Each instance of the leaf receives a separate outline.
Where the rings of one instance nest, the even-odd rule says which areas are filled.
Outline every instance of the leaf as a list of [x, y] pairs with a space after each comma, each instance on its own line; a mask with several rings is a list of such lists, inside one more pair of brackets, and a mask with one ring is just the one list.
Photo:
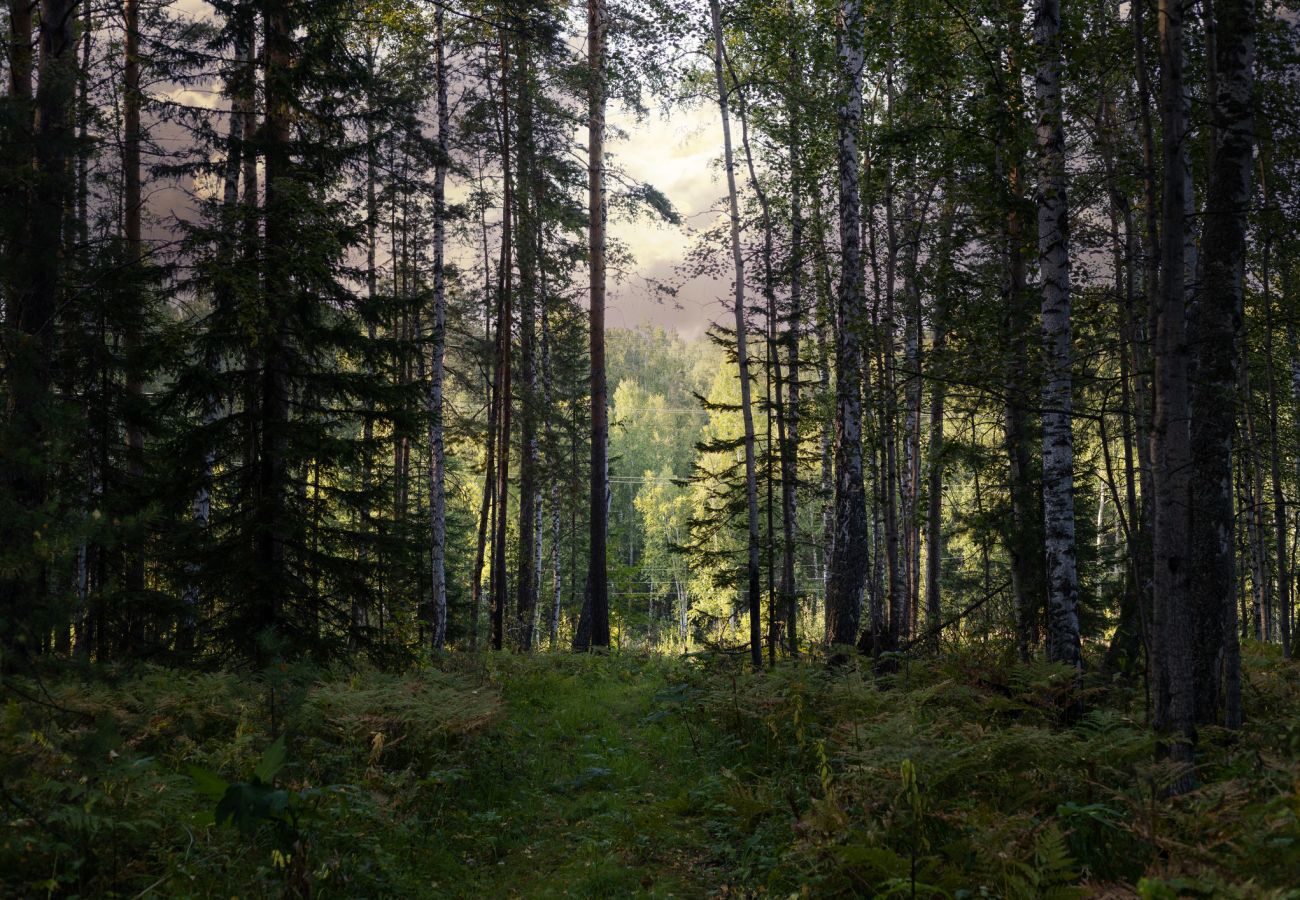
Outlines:
[[204, 796], [214, 801], [219, 801], [226, 795], [229, 785], [225, 780], [212, 771], [196, 765], [189, 765], [186, 770], [194, 783], [197, 791]]
[[282, 735], [266, 750], [253, 772], [253, 776], [256, 781], [269, 785], [285, 763], [287, 754], [284, 737]]

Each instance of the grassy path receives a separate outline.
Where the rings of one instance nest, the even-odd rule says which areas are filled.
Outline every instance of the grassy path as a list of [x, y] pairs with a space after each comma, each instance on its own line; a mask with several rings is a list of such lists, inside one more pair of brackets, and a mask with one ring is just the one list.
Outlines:
[[439, 892], [466, 897], [530, 897], [699, 896], [711, 893], [718, 874], [709, 870], [708, 836], [702, 818], [690, 816], [691, 792], [704, 770], [685, 727], [676, 717], [656, 715], [655, 696], [666, 687], [663, 664], [576, 660], [571, 667], [535, 666], [513, 660], [495, 673], [506, 704], [505, 716], [492, 733], [479, 741], [465, 771], [454, 773], [438, 853], [444, 855], [437, 867], [449, 880], [434, 886]]

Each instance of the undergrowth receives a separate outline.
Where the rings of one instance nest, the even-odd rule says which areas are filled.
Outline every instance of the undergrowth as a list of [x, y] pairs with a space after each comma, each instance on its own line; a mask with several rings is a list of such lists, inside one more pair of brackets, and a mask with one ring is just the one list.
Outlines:
[[1265, 647], [1246, 647], [1245, 729], [1203, 729], [1195, 791], [1172, 800], [1165, 795], [1170, 773], [1156, 762], [1140, 685], [1047, 666], [1010, 664], [994, 652], [968, 649], [941, 660], [904, 661], [892, 672], [806, 661], [755, 674], [722, 657], [454, 655], [406, 674], [276, 669], [253, 677], [156, 669], [51, 672], [39, 679], [7, 679], [0, 733], [0, 886], [11, 896], [610, 896], [1187, 897], [1300, 898], [1300, 670]]

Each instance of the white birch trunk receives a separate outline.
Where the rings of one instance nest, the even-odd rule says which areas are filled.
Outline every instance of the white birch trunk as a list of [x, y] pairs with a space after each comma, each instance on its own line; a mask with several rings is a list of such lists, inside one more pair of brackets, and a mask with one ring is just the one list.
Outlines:
[[1038, 205], [1039, 258], [1044, 359], [1043, 404], [1043, 495], [1048, 594], [1047, 599], [1047, 658], [1077, 667], [1081, 666], [1074, 502], [1074, 464], [1072, 422], [1071, 325], [1067, 187], [1064, 132], [1060, 80], [1061, 57], [1059, 0], [1040, 0], [1036, 10], [1035, 39], [1040, 55], [1036, 84], [1039, 113], [1037, 136], [1039, 155]]

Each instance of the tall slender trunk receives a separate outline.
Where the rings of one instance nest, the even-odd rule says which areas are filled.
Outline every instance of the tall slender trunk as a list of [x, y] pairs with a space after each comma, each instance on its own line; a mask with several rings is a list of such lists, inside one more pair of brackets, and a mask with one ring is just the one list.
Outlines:
[[1044, 532], [1047, 561], [1047, 653], [1050, 660], [1081, 668], [1074, 510], [1074, 459], [1072, 429], [1072, 382], [1069, 232], [1064, 129], [1060, 81], [1061, 57], [1059, 0], [1039, 0], [1036, 8], [1035, 39], [1040, 55], [1036, 84], [1039, 113], [1037, 134], [1039, 155], [1038, 202], [1038, 234], [1042, 324], [1044, 348], [1043, 437]]
[[[1192, 670], [1196, 722], [1209, 725], [1217, 722], [1222, 688], [1227, 725], [1235, 728], [1241, 721], [1239, 646], [1237, 636], [1234, 519], [1232, 480], [1232, 442], [1236, 419], [1236, 396], [1243, 311], [1243, 285], [1254, 145], [1253, 88], [1255, 0], [1217, 0], [1208, 27], [1212, 37], [1213, 143], [1203, 226], [1200, 285], [1188, 316], [1188, 341], [1194, 352], [1190, 399], [1192, 471], [1190, 477], [1189, 589], [1193, 631]], [[1264, 286], [1270, 427], [1270, 437], [1274, 439], [1274, 485], [1278, 534], [1279, 600], [1285, 607], [1289, 593], [1286, 575], [1286, 524], [1276, 460], [1276, 400], [1272, 364], [1271, 298], [1266, 272]]]
[[537, 487], [538, 448], [536, 423], [537, 377], [535, 356], [541, 205], [540, 175], [536, 172], [533, 117], [533, 77], [527, 52], [521, 50], [519, 66], [518, 167], [520, 304], [521, 377], [520, 382], [520, 501], [515, 643], [520, 652], [531, 649], [533, 642], [536, 585], [539, 578], [536, 541], [540, 531], [537, 521], [538, 506]]
[[[749, 138], [748, 113], [745, 94], [728, 59], [727, 66], [733, 84], [737, 85], [737, 111], [741, 126], [742, 142], [750, 185], [759, 202], [763, 235], [763, 293], [766, 307], [767, 437], [768, 452], [766, 456], [769, 620], [768, 648], [769, 664], [775, 664], [775, 655], [786, 605], [791, 601], [787, 594], [781, 594], [781, 613], [778, 612], [776, 579], [774, 575], [775, 545], [773, 514], [773, 464], [778, 456], [784, 461], [787, 451], [787, 434], [784, 395], [785, 388], [777, 341], [778, 315], [776, 301], [774, 257], [774, 228], [767, 194], [758, 178]], [[777, 453], [772, 452], [773, 416], [777, 431]], [[787, 522], [783, 519], [783, 533]]]
[[[1246, 452], [1240, 456], [1240, 478], [1248, 536], [1247, 541], [1252, 563], [1252, 582], [1254, 593], [1259, 636], [1261, 640], [1272, 641], [1275, 634], [1276, 610], [1274, 585], [1269, 575], [1269, 558], [1267, 531], [1264, 514], [1265, 492], [1264, 476], [1257, 449], [1262, 438], [1258, 431], [1249, 369], [1242, 366], [1239, 375], [1239, 392], [1242, 402]], [[1285, 557], [1278, 564], [1285, 564]]]
[[445, 204], [446, 179], [450, 161], [450, 122], [443, 7], [435, 6], [435, 53], [437, 112], [437, 141], [433, 190], [433, 257], [432, 261], [433, 297], [430, 373], [427, 398], [429, 419], [429, 466], [430, 564], [432, 601], [431, 648], [438, 652], [445, 647], [447, 628], [446, 568], [446, 501], [444, 437], [444, 365], [446, 341], [445, 234], [446, 209]]
[[[1140, 604], [1149, 614], [1143, 616], [1148, 623], [1153, 622], [1155, 497], [1152, 430], [1154, 426], [1154, 381], [1152, 351], [1160, 293], [1159, 283], [1161, 254], [1159, 239], [1160, 206], [1158, 196], [1156, 152], [1146, 51], [1145, 3], [1131, 3], [1129, 7], [1134, 49], [1139, 141], [1142, 151], [1143, 224], [1142, 239], [1144, 311], [1135, 303], [1130, 310], [1130, 344], [1133, 358], [1136, 447], [1142, 496], [1141, 519], [1143, 537], [1138, 548], [1140, 555], [1136, 562]], [[1149, 658], [1152, 651], [1153, 634], [1146, 634], [1144, 640]], [[1147, 669], [1151, 670], [1151, 661], [1148, 657]]]
[[[1264, 242], [1262, 279], [1265, 310], [1265, 351], [1270, 477], [1274, 523], [1274, 550], [1277, 562], [1277, 604], [1279, 609], [1284, 658], [1290, 658], [1292, 652], [1290, 627], [1291, 591], [1290, 568], [1288, 558], [1288, 528], [1285, 497], [1281, 472], [1281, 454], [1278, 419], [1278, 393], [1276, 384], [1273, 329], [1274, 323], [1272, 292], [1270, 288], [1269, 255], [1269, 241]], [[1225, 670], [1225, 681], [1229, 675]]]
[[[90, 4], [83, 4], [81, 20], [81, 56], [77, 84], [77, 122], [78, 148], [76, 168], [76, 238], [79, 256], [83, 261], [88, 258], [89, 230], [90, 161], [89, 126], [91, 115], [89, 92], [93, 24]], [[81, 659], [88, 659], [93, 645], [97, 611], [91, 607], [93, 558], [99, 549], [84, 535], [78, 546], [76, 588], [78, 603], [77, 617], [74, 621], [75, 639], [73, 653]], [[85, 512], [87, 516], [98, 501], [100, 477], [93, 448], [96, 437], [96, 429], [87, 403], [88, 436], [91, 447], [86, 456], [86, 493]], [[93, 322], [88, 317], [84, 323], [88, 337], [93, 334]], [[178, 643], [183, 638], [178, 630]]]
[[[1289, 363], [1291, 402], [1293, 411], [1300, 410], [1300, 347], [1297, 343], [1294, 326], [1288, 322], [1287, 331], [1288, 350], [1290, 357]], [[1294, 302], [1291, 287], [1291, 277], [1288, 271], [1284, 270], [1281, 277], [1283, 303]], [[1296, 644], [1300, 642], [1300, 637], [1295, 634], [1296, 629], [1292, 628], [1292, 646], [1289, 651], [1293, 658], [1299, 649]], [[1291, 556], [1284, 562], [1290, 572], [1294, 573], [1294, 556], [1295, 548], [1293, 544]], [[1295, 461], [1298, 482], [1300, 480], [1300, 454]], [[1292, 610], [1288, 610], [1289, 616]]]
[[860, 387], [862, 375], [861, 331], [864, 324], [858, 148], [857, 138], [862, 118], [862, 99], [864, 23], [860, 0], [840, 0], [841, 27], [838, 38], [839, 73], [838, 144], [839, 216], [842, 267], [837, 312], [835, 455], [835, 534], [826, 604], [828, 641], [834, 645], [853, 645], [857, 637], [868, 554], [861, 432], [862, 415]]
[[[123, 137], [122, 160], [123, 184], [123, 233], [126, 252], [131, 266], [143, 266], [141, 168], [141, 77], [139, 47], [139, 0], [124, 0], [122, 8], [124, 21], [123, 92]], [[145, 295], [138, 291], [136, 298], [141, 307], [131, 311], [131, 321], [124, 334], [124, 347], [127, 364], [126, 390], [130, 401], [124, 415], [128, 475], [137, 486], [143, 477], [144, 430], [141, 419], [144, 401], [139, 355], [143, 337], [140, 331]], [[137, 597], [145, 588], [145, 571], [144, 546], [134, 542], [127, 552], [126, 589]], [[132, 638], [142, 641], [144, 624], [137, 614], [132, 614]]]
[[[830, 398], [832, 391], [830, 368], [830, 337], [827, 331], [833, 331], [831, 280], [825, 242], [825, 219], [822, 213], [821, 191], [813, 190], [811, 197], [812, 211], [811, 222], [815, 230], [814, 253], [814, 280], [815, 290], [814, 307], [819, 397]], [[819, 431], [820, 476], [819, 480], [820, 530], [823, 542], [820, 568], [816, 570], [821, 584], [821, 597], [823, 601], [829, 596], [830, 568], [835, 536], [833, 524], [834, 508], [833, 442], [831, 422], [822, 421]], [[817, 618], [815, 597], [810, 619], [814, 628]], [[872, 628], [874, 634], [879, 623], [873, 619]], [[824, 626], [820, 633], [824, 636], [828, 634]]]
[[[280, 611], [288, 581], [285, 569], [284, 508], [289, 487], [286, 456], [290, 405], [288, 367], [290, 273], [286, 256], [292, 238], [287, 206], [292, 200], [286, 184], [292, 177], [289, 152], [293, 33], [286, 2], [265, 3], [263, 9], [266, 110], [263, 128], [265, 187], [265, 253], [264, 296], [268, 307], [267, 322], [261, 341], [260, 405], [261, 443], [257, 462], [255, 551], [259, 572], [257, 589], [253, 596], [252, 624], [259, 637], [271, 637], [279, 631]], [[263, 640], [259, 640], [256, 657], [259, 667], [268, 661]]]
[[[562, 593], [562, 527], [560, 501], [560, 454], [555, 424], [555, 408], [554, 376], [552, 364], [550, 316], [551, 303], [546, 282], [547, 271], [544, 258], [539, 268], [539, 310], [541, 333], [541, 367], [543, 408], [547, 411], [544, 421], [544, 456], [549, 477], [549, 508], [551, 531], [550, 557], [551, 577], [551, 608], [548, 614], [548, 647], [557, 649]], [[540, 562], [538, 568], [538, 596], [540, 604]], [[538, 535], [539, 548], [541, 541], [541, 528], [539, 524]]]
[[1193, 669], [1192, 609], [1189, 601], [1191, 562], [1188, 557], [1188, 529], [1191, 454], [1189, 420], [1188, 350], [1184, 285], [1185, 174], [1183, 166], [1185, 127], [1183, 120], [1183, 0], [1159, 0], [1161, 63], [1162, 164], [1163, 178], [1161, 280], [1155, 346], [1155, 416], [1152, 453], [1156, 494], [1154, 545], [1154, 595], [1155, 631], [1153, 644], [1154, 724], [1161, 739], [1160, 754], [1185, 768], [1171, 782], [1171, 790], [1179, 794], [1194, 785], [1193, 762], [1196, 738]]
[[[373, 344], [378, 339], [377, 320], [378, 272], [377, 261], [379, 216], [377, 186], [379, 163], [376, 131], [374, 122], [367, 120], [365, 128], [366, 148], [365, 165], [367, 338]], [[365, 402], [362, 426], [362, 458], [361, 462], [362, 498], [359, 510], [360, 527], [362, 535], [359, 556], [363, 574], [370, 571], [370, 550], [373, 543], [371, 497], [374, 474], [374, 402], [368, 397]], [[359, 643], [366, 626], [369, 606], [365, 588], [351, 596], [350, 607], [351, 644]], [[368, 78], [375, 79], [375, 48], [372, 40], [366, 40], [365, 56]], [[366, 360], [367, 375], [375, 375], [372, 358]], [[375, 102], [373, 95], [368, 100]]]
[[[794, 467], [788, 463], [791, 452], [788, 435], [784, 377], [780, 359], [777, 332], [779, 318], [776, 300], [776, 279], [774, 257], [775, 234], [768, 196], [758, 177], [749, 136], [747, 103], [744, 91], [737, 86], [737, 112], [741, 124], [742, 144], [750, 186], [759, 202], [763, 232], [763, 291], [766, 309], [767, 403], [767, 505], [769, 624], [768, 647], [769, 663], [773, 665], [782, 627], [793, 624], [793, 616], [785, 612], [793, 603], [793, 489]], [[779, 458], [781, 465], [782, 491], [782, 527], [783, 539], [781, 588], [777, 584], [773, 569], [776, 559], [773, 514], [773, 464]], [[772, 436], [773, 416], [776, 424], [776, 453], [772, 453]], [[728, 59], [727, 66], [733, 83], [740, 85]], [[786, 562], [791, 573], [786, 581]]]
[[509, 49], [503, 28], [500, 37], [500, 148], [503, 178], [502, 213], [502, 240], [498, 278], [497, 305], [497, 345], [495, 391], [498, 412], [495, 532], [492, 543], [491, 581], [492, 585], [492, 648], [497, 650], [503, 649], [505, 613], [508, 595], [507, 549], [509, 496], [509, 473], [512, 401], [511, 364], [513, 310], [513, 218], [515, 203], [511, 158], [512, 132], [509, 97], [511, 80]]
[[1124, 592], [1121, 597], [1119, 621], [1107, 652], [1107, 666], [1113, 669], [1131, 667], [1149, 639], [1147, 623], [1146, 573], [1149, 568], [1146, 549], [1148, 537], [1138, 503], [1138, 459], [1135, 451], [1132, 349], [1136, 343], [1133, 314], [1135, 287], [1134, 269], [1138, 255], [1137, 236], [1128, 199], [1118, 190], [1113, 159], [1107, 166], [1113, 273], [1119, 318], [1120, 416], [1125, 489], [1122, 506], [1116, 498], [1128, 548]]
[[[483, 275], [484, 308], [483, 312], [484, 346], [487, 356], [484, 372], [484, 388], [488, 420], [484, 448], [485, 461], [482, 496], [477, 522], [475, 558], [471, 574], [470, 649], [477, 650], [483, 585], [483, 571], [489, 535], [496, 532], [488, 527], [494, 496], [497, 411], [495, 396], [495, 382], [497, 342], [492, 332], [493, 312], [495, 306], [486, 204], [479, 207], [479, 222]], [[484, 191], [482, 159], [480, 161], [478, 185], [480, 192]], [[493, 375], [487, 375], [489, 368]]]
[[[897, 272], [900, 247], [895, 200], [895, 172], [892, 156], [886, 156], [884, 170], [884, 206], [886, 245], [883, 286], [876, 260], [878, 256], [873, 215], [866, 220], [870, 238], [870, 257], [876, 282], [872, 325], [878, 336], [881, 399], [879, 405], [881, 462], [878, 479], [883, 516], [885, 561], [887, 572], [888, 621], [884, 630], [871, 636], [875, 652], [896, 647], [901, 637], [904, 614], [910, 605], [905, 541], [900, 540], [900, 531], [906, 529], [905, 501], [903, 497], [898, 454]], [[894, 77], [895, 60], [891, 52], [885, 72], [886, 120], [893, 128], [896, 112]], [[905, 200], [901, 218], [907, 221], [915, 210]], [[877, 313], [882, 296], [884, 305], [883, 327]]]
[[932, 378], [929, 417], [929, 435], [927, 485], [927, 522], [925, 588], [926, 628], [933, 633], [934, 648], [938, 647], [938, 629], [942, 619], [942, 561], [945, 551], [942, 511], [945, 441], [946, 360], [945, 355], [948, 321], [948, 296], [955, 211], [949, 198], [943, 211], [940, 243], [936, 252], [936, 264], [940, 272], [934, 306], [932, 327], [931, 370], [938, 374]]
[[[796, 42], [792, 41], [790, 53], [790, 76], [787, 101], [790, 133], [789, 139], [791, 243], [789, 260], [790, 306], [785, 335], [788, 361], [788, 376], [783, 410], [785, 431], [781, 438], [782, 527], [783, 531], [780, 594], [785, 612], [787, 647], [792, 656], [799, 654], [797, 633], [798, 601], [795, 569], [797, 553], [796, 541], [800, 399], [800, 345], [803, 311], [803, 221], [799, 121], [797, 95], [801, 77]], [[795, 2], [790, 0], [789, 9], [793, 19]]]
[[920, 500], [921, 465], [920, 453], [922, 402], [921, 372], [923, 363], [921, 294], [919, 280], [920, 237], [925, 213], [918, 205], [913, 188], [910, 184], [903, 208], [908, 224], [905, 230], [906, 247], [903, 256], [903, 395], [904, 409], [902, 443], [902, 464], [899, 483], [901, 504], [900, 533], [906, 590], [904, 612], [901, 622], [903, 639], [911, 637], [919, 604], [920, 524], [919, 506]]
[[1038, 495], [1032, 472], [1030, 452], [1031, 428], [1029, 405], [1029, 317], [1026, 299], [1027, 288], [1019, 166], [1018, 160], [1012, 162], [1005, 176], [1008, 195], [1003, 237], [1003, 282], [1004, 326], [1008, 348], [1005, 376], [1004, 438], [1009, 464], [1011, 515], [1007, 537], [1012, 592], [1015, 604], [1017, 648], [1020, 658], [1027, 662], [1038, 639], [1038, 616], [1045, 590], [1042, 561]]
[[588, 185], [591, 402], [591, 444], [589, 501], [590, 507], [590, 555], [588, 577], [589, 604], [586, 611], [590, 628], [578, 630], [587, 641], [577, 648], [609, 647], [609, 619], [607, 565], [608, 507], [608, 420], [605, 357], [606, 242], [605, 169], [604, 151], [606, 86], [605, 58], [608, 17], [605, 0], [588, 0]]
[[740, 217], [729, 116], [728, 89], [723, 68], [723, 35], [719, 0], [711, 0], [710, 5], [714, 46], [714, 67], [719, 109], [723, 132], [724, 160], [729, 198], [730, 238], [734, 269], [734, 311], [744, 437], [744, 449], [748, 528], [747, 581], [751, 661], [755, 668], [762, 667], [762, 643], [759, 562], [759, 535], [754, 428], [748, 355], [743, 251], [740, 241]]

